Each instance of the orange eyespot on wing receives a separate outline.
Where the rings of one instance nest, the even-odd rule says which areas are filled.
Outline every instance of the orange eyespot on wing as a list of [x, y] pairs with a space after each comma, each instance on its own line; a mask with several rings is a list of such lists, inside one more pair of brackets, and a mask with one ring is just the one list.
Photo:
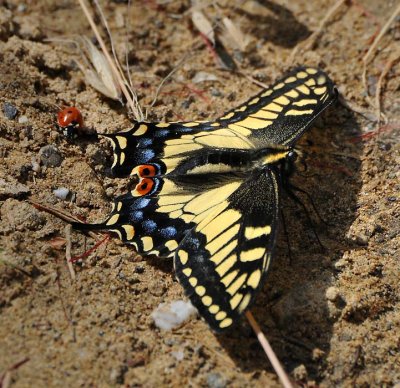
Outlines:
[[147, 164], [143, 164], [145, 165], [140, 165], [134, 168], [132, 172], [132, 174], [136, 174], [141, 178], [149, 177], [153, 177], [157, 175], [158, 172], [156, 167], [153, 165]]
[[149, 178], [142, 178], [138, 184], [137, 184], [133, 193], [131, 193], [135, 196], [143, 196], [148, 194], [152, 192], [154, 186], [154, 182], [153, 179]]

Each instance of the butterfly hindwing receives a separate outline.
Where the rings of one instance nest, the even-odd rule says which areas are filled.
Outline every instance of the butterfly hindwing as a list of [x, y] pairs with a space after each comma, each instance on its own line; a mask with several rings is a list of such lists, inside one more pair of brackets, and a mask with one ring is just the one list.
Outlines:
[[165, 178], [161, 177], [142, 178], [133, 190], [117, 198], [114, 203], [112, 211], [104, 222], [99, 224], [74, 224], [75, 229], [86, 230], [96, 230], [109, 231], [117, 234], [123, 242], [132, 244], [137, 252], [141, 254], [155, 254], [161, 257], [171, 256], [187, 232], [198, 224], [211, 213], [229, 196], [238, 189], [244, 178], [239, 174], [212, 174], [205, 179], [204, 175]]
[[267, 272], [275, 240], [279, 205], [279, 191], [277, 172], [273, 169], [265, 168], [253, 172], [235, 191], [187, 234], [177, 248], [174, 259], [176, 274], [186, 293], [202, 316], [214, 330], [219, 331], [229, 327], [251, 304]]

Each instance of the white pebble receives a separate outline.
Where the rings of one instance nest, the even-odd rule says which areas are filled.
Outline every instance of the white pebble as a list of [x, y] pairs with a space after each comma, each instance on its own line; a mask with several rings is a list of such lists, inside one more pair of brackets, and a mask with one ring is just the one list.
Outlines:
[[155, 325], [159, 328], [163, 330], [171, 330], [179, 326], [190, 318], [198, 312], [192, 305], [189, 301], [178, 300], [170, 303], [162, 303], [151, 313], [151, 317], [153, 318]]
[[32, 166], [32, 171], [36, 172], [36, 173], [40, 172], [41, 168], [40, 169], [40, 164], [35, 160], [33, 159], [31, 164]]
[[70, 190], [68, 188], [62, 187], [54, 190], [53, 189], [53, 194], [58, 198], [64, 200], [66, 200], [70, 192]]
[[184, 358], [185, 354], [183, 350], [179, 350], [175, 351], [172, 351], [171, 354], [177, 361], [182, 361]]
[[339, 291], [336, 287], [330, 286], [326, 291], [326, 297], [329, 301], [333, 302], [337, 300], [339, 296]]
[[29, 120], [27, 116], [23, 115], [18, 118], [18, 123], [23, 124], [29, 123], [28, 122]]
[[200, 71], [199, 73], [198, 71], [192, 79], [192, 82], [195, 83], [200, 83], [206, 81], [218, 81], [218, 77], [214, 74], [205, 72], [204, 71]]

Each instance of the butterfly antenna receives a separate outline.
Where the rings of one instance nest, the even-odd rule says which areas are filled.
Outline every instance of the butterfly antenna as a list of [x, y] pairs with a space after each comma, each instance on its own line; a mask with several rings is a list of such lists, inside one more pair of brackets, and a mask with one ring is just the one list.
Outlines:
[[305, 195], [307, 195], [306, 196], [312, 207], [320, 222], [321, 222], [327, 226], [332, 227], [333, 225], [327, 222], [321, 215], [311, 195], [306, 191], [296, 186], [290, 185], [290, 189], [293, 191], [297, 191]]
[[277, 374], [282, 384], [286, 388], [292, 388], [294, 387], [289, 378], [283, 367], [272, 348], [269, 342], [264, 334], [253, 316], [249, 310], [245, 314], [263, 349], [272, 366]]

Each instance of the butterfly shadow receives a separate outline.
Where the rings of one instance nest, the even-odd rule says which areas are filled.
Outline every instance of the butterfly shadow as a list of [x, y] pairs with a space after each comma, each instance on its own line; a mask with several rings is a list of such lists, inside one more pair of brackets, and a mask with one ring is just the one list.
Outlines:
[[[283, 193], [282, 198], [282, 205], [291, 251], [289, 255], [287, 240], [281, 224], [273, 262], [263, 290], [258, 296], [255, 304], [251, 310], [287, 371], [292, 372], [299, 367], [304, 371], [306, 378], [317, 381], [321, 380], [327, 367], [327, 361], [334, 324], [340, 317], [345, 304], [334, 284], [341, 267], [337, 265], [345, 250], [355, 245], [346, 236], [356, 216], [357, 200], [361, 186], [360, 170], [361, 164], [362, 142], [351, 142], [361, 132], [353, 114], [337, 103], [314, 127], [298, 145], [306, 151], [305, 159], [308, 170], [295, 173], [291, 180], [294, 185], [308, 192], [315, 203], [318, 211], [327, 224], [319, 223], [310, 227], [307, 216], [301, 208]], [[272, 371], [254, 334], [244, 317], [237, 326], [226, 334], [217, 336], [218, 340], [239, 367], [244, 371], [259, 373], [266, 368]], [[306, 196], [301, 198], [310, 215], [314, 219], [312, 207]], [[326, 249], [321, 249], [313, 232], [318, 235]]]
[[249, 30], [252, 35], [257, 37], [258, 40], [263, 39], [266, 41], [270, 41], [279, 46], [289, 48], [296, 46], [299, 42], [305, 39], [312, 34], [309, 29], [303, 24], [297, 20], [292, 11], [285, 7], [268, 0], [259, 0], [257, 3], [257, 9], [252, 10], [245, 8], [238, 9], [238, 13], [246, 17], [249, 22]]

